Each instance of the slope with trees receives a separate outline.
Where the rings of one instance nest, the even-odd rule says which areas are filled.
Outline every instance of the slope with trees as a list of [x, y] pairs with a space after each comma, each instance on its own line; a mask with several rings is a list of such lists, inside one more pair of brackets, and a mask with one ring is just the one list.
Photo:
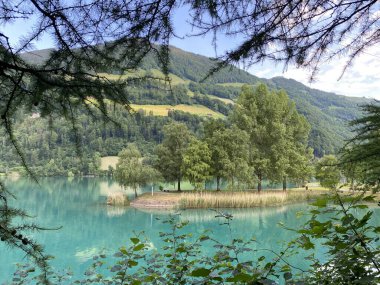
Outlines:
[[[171, 59], [168, 69], [169, 73], [179, 78], [181, 82], [172, 81], [172, 92], [168, 92], [167, 86], [159, 81], [148, 80], [148, 82], [136, 84], [128, 83], [131, 88], [126, 88], [129, 100], [136, 104], [153, 104], [157, 105], [166, 104], [172, 105], [181, 104], [201, 104], [217, 112], [227, 115], [232, 110], [231, 106], [215, 98], [236, 100], [241, 91], [243, 84], [255, 85], [261, 82], [266, 84], [272, 89], [284, 89], [288, 95], [296, 104], [297, 110], [305, 116], [311, 125], [311, 134], [309, 140], [309, 146], [313, 148], [315, 156], [321, 157], [325, 154], [336, 153], [343, 145], [345, 140], [351, 137], [349, 121], [360, 117], [362, 113], [358, 107], [372, 101], [364, 98], [352, 98], [310, 88], [294, 80], [281, 77], [275, 77], [271, 79], [262, 79], [234, 67], [229, 67], [215, 74], [204, 82], [199, 82], [213, 67], [214, 61], [206, 57], [183, 51], [171, 46]], [[154, 58], [153, 54], [148, 54], [141, 69], [138, 73], [126, 77], [130, 79], [140, 76], [153, 76], [165, 80], [165, 75], [158, 71], [161, 65]], [[47, 51], [36, 51], [31, 54], [24, 55], [25, 59], [32, 60], [46, 58]], [[187, 77], [185, 72], [194, 72], [194, 76]], [[190, 96], [193, 92], [194, 96]]]

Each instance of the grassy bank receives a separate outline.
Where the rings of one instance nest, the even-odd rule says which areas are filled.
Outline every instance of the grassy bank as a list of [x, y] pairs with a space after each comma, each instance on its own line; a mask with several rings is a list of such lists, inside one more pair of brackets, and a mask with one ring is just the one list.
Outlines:
[[183, 208], [245, 208], [267, 206], [272, 206], [281, 205], [305, 201], [309, 201], [327, 191], [286, 191], [288, 192], [277, 191], [263, 192], [259, 194], [258, 192], [238, 191], [240, 192], [219, 192], [185, 193], [181, 194], [180, 207]]
[[225, 116], [222, 114], [214, 111], [202, 105], [188, 105], [182, 104], [171, 106], [173, 105], [145, 105], [131, 104], [132, 108], [137, 111], [141, 109], [147, 112], [147, 113], [151, 112], [156, 116], [168, 116], [168, 112], [171, 110], [177, 110], [187, 112], [191, 114], [195, 114], [200, 116], [218, 118], [222, 118]]
[[137, 199], [131, 202], [131, 206], [142, 208], [180, 208], [184, 209], [189, 208], [245, 208], [267, 206], [275, 206], [306, 201], [308, 201], [326, 192], [327, 191], [300, 191], [291, 190], [286, 192], [271, 190], [269, 191], [263, 191], [260, 195], [255, 191], [222, 191], [218, 192], [214, 191], [210, 191], [196, 192], [192, 191], [180, 192], [156, 192], [153, 196], [149, 193], [145, 193], [137, 198]]

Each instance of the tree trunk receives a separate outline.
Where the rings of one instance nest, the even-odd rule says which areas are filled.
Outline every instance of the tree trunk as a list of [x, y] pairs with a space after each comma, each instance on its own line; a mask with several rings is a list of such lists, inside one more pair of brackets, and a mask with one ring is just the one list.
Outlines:
[[134, 187], [135, 198], [137, 198], [138, 197], [137, 192], [137, 187]]
[[181, 190], [181, 177], [178, 177], [178, 186], [177, 191], [180, 192]]
[[262, 188], [262, 176], [260, 173], [258, 176], [258, 184], [257, 189], [259, 193], [261, 192]]
[[286, 191], [287, 189], [287, 178], [285, 175], [283, 178], [283, 191]]
[[220, 191], [220, 178], [218, 175], [216, 179], [217, 179], [217, 191]]

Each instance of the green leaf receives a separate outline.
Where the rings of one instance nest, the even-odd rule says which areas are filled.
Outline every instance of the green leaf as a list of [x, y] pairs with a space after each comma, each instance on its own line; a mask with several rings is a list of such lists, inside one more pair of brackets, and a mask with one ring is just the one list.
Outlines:
[[286, 264], [287, 265], [282, 266], [281, 269], [282, 272], [289, 272], [291, 270], [290, 266]]
[[234, 276], [229, 278], [227, 278], [228, 283], [229, 282], [249, 282], [252, 278], [252, 276], [248, 274], [244, 273], [239, 273]]
[[201, 235], [199, 239], [200, 241], [204, 241], [209, 239], [209, 236], [205, 235]]
[[186, 252], [186, 249], [183, 247], [178, 247], [176, 250], [176, 252], [181, 253]]
[[375, 196], [367, 196], [362, 199], [362, 200], [368, 202], [374, 202], [375, 200], [374, 201]]
[[134, 245], [135, 244], [136, 244], [140, 242], [141, 241], [137, 238], [132, 238], [130, 239]]
[[348, 215], [347, 215], [343, 217], [342, 217], [341, 221], [342, 219], [342, 225], [347, 225], [353, 221], [354, 221], [355, 218], [350, 214]]
[[204, 268], [199, 268], [192, 271], [190, 275], [196, 277], [204, 277], [209, 276], [209, 275], [211, 271], [211, 270]]
[[338, 225], [336, 226], [335, 227], [335, 231], [338, 233], [343, 234], [347, 233], [348, 229], [345, 227], [343, 227]]
[[309, 237], [303, 236], [301, 239], [302, 246], [305, 250], [314, 249], [314, 245], [311, 241]]
[[122, 248], [120, 248], [120, 252], [125, 255], [129, 253], [128, 252], [124, 247]]
[[129, 260], [128, 263], [129, 266], [132, 267], [139, 265], [138, 264], [138, 262], [131, 260]]
[[144, 244], [140, 244], [136, 246], [132, 249], [135, 251], [139, 251], [144, 248]]
[[356, 205], [351, 208], [366, 209], [369, 207], [366, 205]]

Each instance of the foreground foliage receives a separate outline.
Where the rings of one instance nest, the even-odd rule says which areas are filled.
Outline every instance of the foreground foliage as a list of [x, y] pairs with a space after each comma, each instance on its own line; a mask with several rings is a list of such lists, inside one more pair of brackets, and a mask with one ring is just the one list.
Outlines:
[[[341, 196], [336, 193], [331, 197], [333, 205], [327, 204], [328, 200], [324, 199], [317, 200], [313, 205], [318, 208], [310, 211], [311, 217], [303, 229], [297, 231], [301, 236], [297, 242], [302, 249], [307, 250], [313, 250], [317, 249], [317, 243], [314, 241], [319, 241], [327, 257], [326, 261], [322, 262], [317, 258], [317, 254], [313, 252], [308, 258], [313, 261], [311, 272], [307, 279], [307, 284], [377, 284], [380, 280], [380, 245], [378, 235], [380, 232], [380, 226], [369, 223], [373, 213], [366, 205], [358, 203], [362, 198], [365, 202], [373, 201], [373, 197], [362, 194], [357, 196]], [[323, 214], [327, 214], [329, 218], [323, 218]], [[364, 209], [366, 210], [358, 213], [358, 209]]]
[[351, 181], [351, 188], [354, 189], [355, 185], [360, 187], [369, 188], [376, 193], [380, 188], [380, 110], [380, 106], [377, 101], [377, 104], [367, 105], [363, 107], [365, 114], [362, 118], [353, 121], [352, 125], [355, 129], [356, 134], [353, 139], [349, 141], [345, 147], [341, 152], [341, 160], [342, 167]]
[[[25, 211], [9, 206], [9, 200], [15, 198], [5, 187], [1, 180], [0, 183], [0, 238], [2, 242], [11, 247], [17, 248], [24, 252], [29, 259], [40, 269], [40, 274], [35, 278], [44, 284], [50, 283], [48, 273], [50, 256], [46, 254], [43, 247], [33, 239], [27, 237], [31, 232], [40, 231], [45, 229], [33, 223], [27, 222], [24, 220], [30, 217]], [[21, 224], [16, 224], [20, 220], [24, 222]]]

